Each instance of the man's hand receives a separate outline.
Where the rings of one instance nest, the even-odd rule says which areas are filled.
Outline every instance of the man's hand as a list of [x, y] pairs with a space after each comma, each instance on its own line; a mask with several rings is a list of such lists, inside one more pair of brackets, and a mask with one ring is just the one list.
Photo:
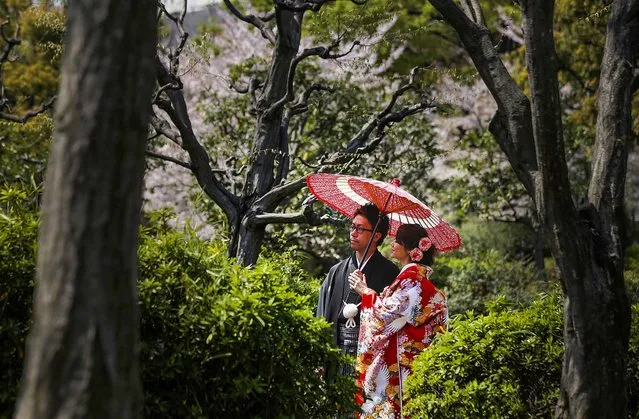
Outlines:
[[358, 269], [353, 272], [349, 275], [349, 279], [348, 279], [350, 287], [361, 296], [362, 295], [368, 292], [372, 292], [369, 287], [368, 289], [365, 275]]

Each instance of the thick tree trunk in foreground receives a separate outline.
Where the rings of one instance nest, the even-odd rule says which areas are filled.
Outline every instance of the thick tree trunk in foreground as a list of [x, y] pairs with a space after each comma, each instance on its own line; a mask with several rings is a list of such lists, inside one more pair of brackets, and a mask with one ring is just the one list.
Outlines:
[[16, 418], [86, 417], [95, 418], [130, 418], [140, 416], [141, 393], [137, 355], [139, 343], [136, 280], [137, 272], [137, 240], [140, 212], [145, 143], [154, 75], [154, 57], [156, 41], [156, 3], [152, 0], [125, 1], [121, 0], [69, 1], [68, 27], [59, 98], [56, 108], [54, 141], [46, 177], [42, 222], [39, 239], [36, 294], [34, 308], [35, 323], [29, 335], [22, 389], [16, 412]]

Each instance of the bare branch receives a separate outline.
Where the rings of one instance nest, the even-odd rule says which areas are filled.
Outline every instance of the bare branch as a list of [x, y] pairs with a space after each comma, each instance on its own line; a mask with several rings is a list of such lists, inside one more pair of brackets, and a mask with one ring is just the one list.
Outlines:
[[307, 49], [294, 58], [289, 69], [287, 83], [287, 92], [282, 98], [270, 106], [265, 113], [265, 118], [271, 116], [287, 103], [293, 100], [294, 96], [294, 79], [297, 65], [306, 58], [313, 56], [318, 56], [323, 59], [337, 59], [345, 56], [352, 52], [356, 45], [360, 45], [360, 41], [355, 41], [347, 52], [339, 54], [333, 54], [331, 51], [339, 46], [340, 40], [338, 39], [328, 47], [318, 47]]
[[150, 151], [146, 151], [146, 154], [151, 157], [170, 162], [174, 163], [189, 170], [193, 169], [191, 165], [178, 159]]
[[252, 226], [264, 226], [270, 224], [297, 224], [306, 223], [315, 226], [323, 224], [323, 220], [315, 213], [310, 205], [303, 207], [303, 210], [295, 213], [267, 213], [257, 214], [247, 217], [246, 223]]
[[266, 21], [271, 20], [275, 15], [274, 11], [261, 18], [254, 15], [244, 15], [232, 4], [230, 0], [224, 0], [224, 2], [229, 11], [239, 19], [254, 26], [259, 29], [263, 37], [269, 41], [274, 46], [276, 42], [276, 37], [274, 33], [271, 28], [266, 25]]
[[415, 67], [411, 71], [408, 83], [399, 87], [393, 94], [389, 102], [384, 109], [370, 119], [362, 128], [347, 144], [346, 151], [351, 153], [355, 152], [362, 147], [371, 134], [375, 129], [382, 130], [391, 122], [396, 122], [423, 109], [433, 105], [427, 101], [423, 101], [416, 105], [412, 105], [417, 108], [406, 108], [401, 111], [393, 113], [392, 110], [399, 98], [407, 91], [415, 89], [414, 82], [419, 68]]
[[28, 111], [21, 116], [0, 112], [0, 119], [4, 119], [9, 121], [21, 123], [26, 123], [30, 119], [44, 112], [52, 107], [58, 96], [53, 96], [45, 102], [40, 105], [37, 109]]
[[290, 0], [275, 0], [275, 4], [276, 8], [286, 9], [293, 12], [303, 12], [309, 10], [315, 11], [315, 12], [319, 11], [322, 6], [332, 0], [308, 0], [304, 1]]
[[255, 202], [254, 207], [259, 208], [265, 211], [271, 211], [278, 206], [281, 201], [285, 198], [302, 189], [306, 184], [305, 177], [303, 177], [272, 189], [267, 193], [261, 197]]
[[150, 121], [157, 134], [162, 135], [181, 147], [182, 143], [180, 133], [173, 130], [168, 122], [162, 118], [159, 117], [152, 111]]
[[511, 17], [507, 15], [502, 6], [497, 8], [500, 21], [500, 25], [497, 26], [497, 31], [504, 36], [520, 45], [524, 45], [523, 33], [522, 28], [514, 22]]
[[271, 11], [264, 15], [263, 16], [259, 16], [258, 18], [265, 22], [271, 21], [275, 16], [276, 15], [274, 10], [271, 10]]
[[[189, 117], [185, 100], [181, 90], [167, 90], [166, 93], [171, 103], [159, 100], [157, 104], [169, 117], [180, 133], [183, 149], [189, 154], [191, 169], [203, 190], [224, 212], [228, 218], [230, 223], [236, 223], [239, 216], [239, 198], [226, 189], [223, 184], [215, 178], [214, 171], [210, 165], [210, 157], [195, 135]], [[156, 55], [156, 70], [159, 83], [164, 85], [172, 81], [172, 76], [158, 57]]]
[[[173, 21], [180, 35], [180, 39], [175, 50], [169, 52], [168, 56], [170, 65], [169, 72], [176, 83], [177, 82], [181, 87], [181, 82], [178, 77], [179, 63], [179, 59], [189, 35], [184, 29], [184, 19], [186, 15], [187, 7], [187, 0], [184, 0], [184, 4], [183, 9], [179, 17], [176, 17], [169, 13], [162, 2], [158, 1], [159, 6], [163, 13], [172, 21]], [[164, 84], [164, 85], [174, 83], [172, 81]]]
[[293, 116], [308, 111], [308, 101], [310, 96], [313, 92], [322, 91], [334, 92], [334, 88], [320, 84], [313, 84], [303, 92], [303, 93], [295, 103], [291, 105], [287, 113], [289, 118]]
[[155, 104], [157, 103], [162, 93], [168, 89], [175, 89], [173, 90], [181, 89], [183, 86], [181, 80], [180, 81], [179, 79], [174, 82], [168, 83], [163, 86], [161, 86], [155, 94], [152, 103]]
[[22, 42], [19, 38], [20, 27], [18, 24], [16, 27], [15, 34], [9, 39], [4, 32], [5, 26], [9, 24], [9, 21], [6, 21], [0, 24], [0, 35], [5, 43], [2, 53], [0, 56], [0, 65], [1, 65], [8, 60], [9, 55], [14, 47], [20, 44]]
[[242, 86], [238, 85], [234, 80], [230, 80], [229, 85], [229, 87], [238, 93], [243, 94], [245, 94], [249, 92], [249, 84], [247, 83], [246, 85]]

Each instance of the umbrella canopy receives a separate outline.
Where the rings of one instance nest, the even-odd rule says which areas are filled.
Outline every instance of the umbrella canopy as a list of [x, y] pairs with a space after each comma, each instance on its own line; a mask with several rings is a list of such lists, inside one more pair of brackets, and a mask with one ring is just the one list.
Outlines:
[[394, 236], [399, 226], [403, 224], [418, 224], [425, 228], [429, 237], [438, 251], [444, 251], [458, 248], [461, 244], [461, 239], [457, 231], [423, 203], [412, 195], [399, 187], [400, 182], [396, 179], [388, 183], [366, 178], [337, 174], [322, 174], [310, 174], [306, 180], [309, 188], [313, 195], [332, 208], [350, 218], [354, 217], [357, 210], [360, 206], [370, 202], [375, 204], [382, 213], [388, 214], [390, 221], [389, 235]]

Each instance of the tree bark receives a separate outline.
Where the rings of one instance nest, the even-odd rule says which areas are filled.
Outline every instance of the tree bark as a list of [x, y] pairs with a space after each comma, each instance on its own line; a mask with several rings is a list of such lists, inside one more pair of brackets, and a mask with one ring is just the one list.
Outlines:
[[639, 63], [639, 0], [618, 0], [613, 3], [607, 30], [607, 38], [602, 61], [598, 94], [598, 112], [593, 169], [588, 196], [590, 205], [582, 211], [589, 227], [591, 240], [590, 253], [581, 261], [590, 267], [588, 274], [567, 285], [565, 315], [566, 326], [564, 333], [566, 344], [560, 397], [556, 412], [557, 417], [598, 417], [625, 418], [627, 406], [625, 381], [630, 321], [630, 309], [625, 290], [623, 271], [623, 201], [628, 152], [631, 135], [631, 99], [636, 88], [634, 71]]
[[263, 209], [254, 207], [255, 201], [266, 194], [275, 187], [274, 182], [277, 170], [276, 162], [281, 155], [288, 152], [288, 147], [282, 150], [281, 133], [280, 132], [284, 106], [274, 109], [270, 107], [288, 94], [289, 73], [293, 71], [292, 64], [299, 50], [303, 12], [297, 12], [277, 7], [275, 17], [278, 30], [275, 47], [267, 81], [262, 96], [258, 101], [258, 120], [250, 160], [250, 168], [247, 175], [242, 194], [242, 200], [245, 205], [240, 226], [233, 232], [239, 236], [231, 241], [237, 244], [236, 255], [239, 263], [252, 266], [257, 260], [265, 232], [265, 225], [254, 225], [251, 221], [253, 216], [260, 213]]
[[[429, 0], [456, 30], [498, 105], [498, 111], [491, 123], [491, 131], [506, 153], [517, 175], [533, 198], [540, 220], [551, 243], [553, 256], [559, 268], [565, 297], [564, 320], [565, 352], [560, 397], [555, 413], [558, 417], [581, 418], [624, 418], [626, 414], [626, 395], [624, 382], [630, 315], [623, 279], [622, 213], [623, 193], [630, 129], [630, 99], [637, 85], [639, 22], [638, 0], [617, 0], [613, 3], [601, 73], [595, 159], [589, 193], [590, 205], [578, 212], [572, 201], [564, 151], [553, 34], [553, 0], [523, 0], [522, 5], [527, 62], [532, 106], [529, 114], [520, 90], [514, 86], [487, 39], [487, 30], [473, 22], [450, 0]], [[529, 144], [534, 144], [536, 162], [530, 162]], [[517, 144], [524, 145], [524, 150], [517, 152]], [[525, 127], [532, 127], [532, 134]]]
[[89, 417], [96, 418], [132, 418], [140, 415], [141, 399], [138, 360], [139, 337], [137, 299], [137, 248], [143, 178], [145, 143], [154, 75], [154, 57], [156, 42], [156, 4], [154, 0], [127, 1], [121, 0], [69, 1], [67, 34], [59, 97], [56, 107], [54, 140], [45, 181], [42, 225], [40, 229], [34, 315], [35, 321], [29, 336], [22, 388], [16, 411], [16, 418]]
[[576, 418], [624, 417], [626, 406], [624, 380], [624, 339], [627, 347], [627, 332], [624, 333], [624, 313], [627, 309], [627, 304], [616, 305], [617, 286], [605, 246], [598, 242], [600, 214], [592, 208], [586, 208], [579, 216], [573, 203], [567, 172], [561, 121], [561, 110], [558, 88], [556, 58], [553, 34], [553, 0], [528, 0], [522, 2], [523, 21], [526, 49], [526, 56], [531, 94], [533, 126], [539, 171], [536, 183], [537, 206], [540, 219], [550, 240], [554, 258], [558, 264], [565, 296], [564, 313], [564, 329], [565, 351], [559, 400], [555, 413], [557, 417]]

